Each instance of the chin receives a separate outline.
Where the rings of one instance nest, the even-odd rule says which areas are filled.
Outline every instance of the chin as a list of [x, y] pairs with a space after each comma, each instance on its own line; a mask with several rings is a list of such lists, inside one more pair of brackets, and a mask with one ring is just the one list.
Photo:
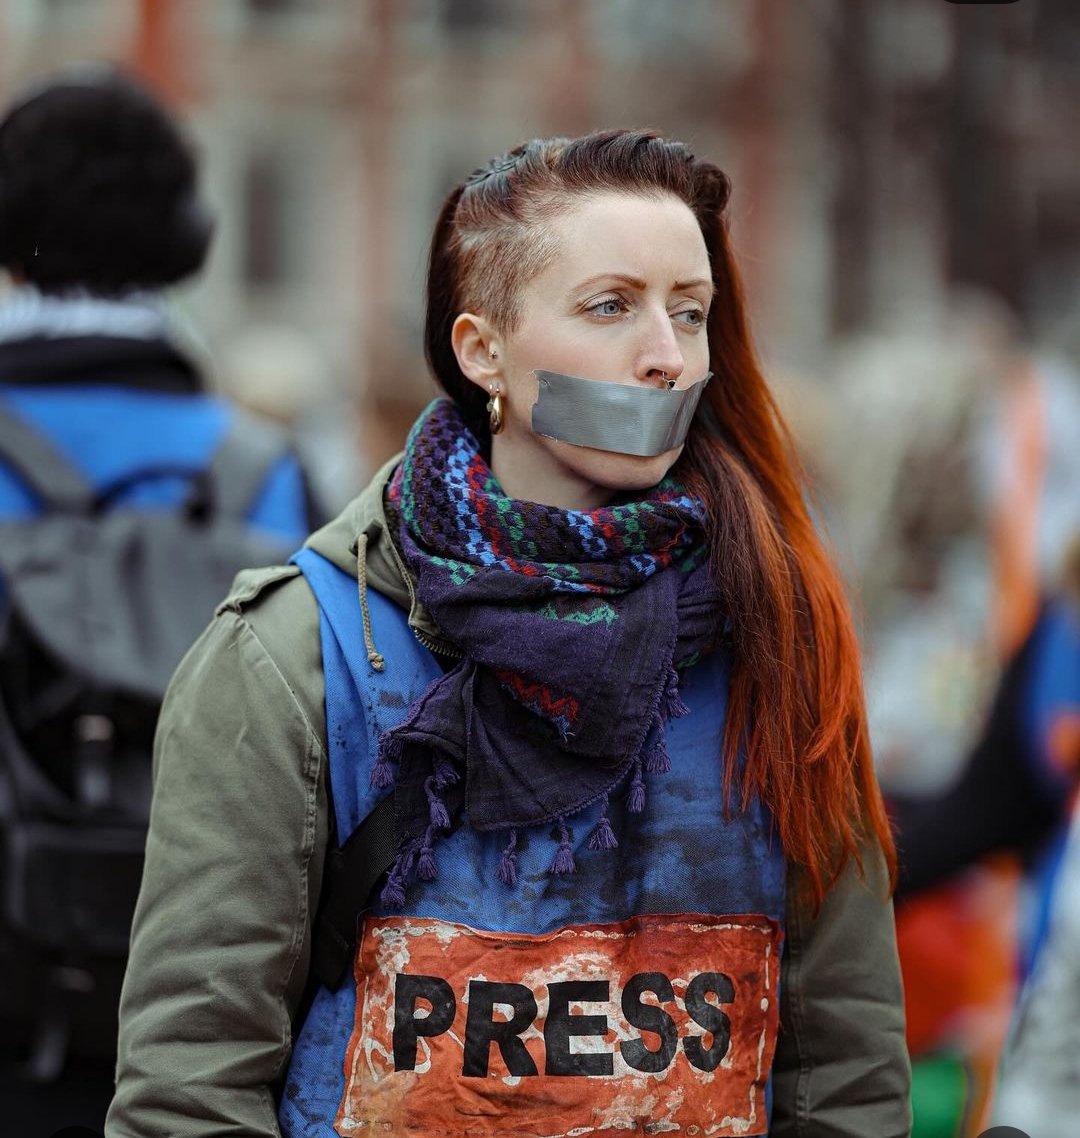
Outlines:
[[595, 484], [609, 490], [614, 494], [648, 490], [657, 485], [670, 470], [680, 455], [682, 448], [680, 447], [656, 456], [632, 456], [594, 450], [588, 451], [591, 461], [578, 465], [579, 472]]

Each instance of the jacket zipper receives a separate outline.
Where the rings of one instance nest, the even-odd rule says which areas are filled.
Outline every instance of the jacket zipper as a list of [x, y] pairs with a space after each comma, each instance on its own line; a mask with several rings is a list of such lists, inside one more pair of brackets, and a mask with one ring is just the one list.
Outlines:
[[[409, 626], [418, 642], [430, 651], [450, 659], [462, 659], [465, 653], [444, 641], [436, 640], [412, 625], [410, 619]], [[410, 598], [410, 618], [417, 606], [417, 602], [413, 582], [402, 561], [395, 544], [388, 530], [384, 530], [393, 558], [405, 584]]]

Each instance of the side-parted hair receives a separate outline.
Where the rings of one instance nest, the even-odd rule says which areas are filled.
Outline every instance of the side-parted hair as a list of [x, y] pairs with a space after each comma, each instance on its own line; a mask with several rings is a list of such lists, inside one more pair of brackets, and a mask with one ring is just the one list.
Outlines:
[[738, 790], [744, 803], [756, 792], [772, 811], [785, 855], [804, 870], [814, 900], [819, 903], [851, 858], [861, 865], [861, 845], [869, 838], [879, 842], [895, 881], [896, 849], [872, 766], [857, 640], [842, 583], [812, 523], [804, 498], [804, 478], [791, 437], [762, 373], [754, 348], [724, 216], [731, 185], [719, 167], [696, 158], [686, 146], [648, 131], [603, 131], [575, 139], [533, 140], [496, 159], [449, 193], [436, 223], [429, 263], [425, 345], [429, 367], [481, 440], [487, 433], [484, 393], [461, 373], [451, 343], [452, 323], [463, 310], [482, 314], [504, 333], [517, 327], [521, 289], [558, 254], [546, 221], [585, 195], [608, 192], [676, 196], [696, 215], [708, 250], [716, 292], [707, 325], [713, 380], [707, 387], [675, 472], [706, 506], [711, 565], [733, 628], [734, 658], [723, 752], [727, 784], [730, 789], [740, 748], [748, 755]]

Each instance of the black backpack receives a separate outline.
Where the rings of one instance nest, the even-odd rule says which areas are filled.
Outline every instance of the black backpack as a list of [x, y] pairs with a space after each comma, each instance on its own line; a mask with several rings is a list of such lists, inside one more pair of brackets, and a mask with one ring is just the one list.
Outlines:
[[180, 509], [112, 506], [118, 492], [134, 482], [176, 471], [156, 469], [95, 492], [45, 438], [0, 408], [0, 457], [17, 470], [43, 501], [38, 517], [0, 522], [0, 968], [18, 963], [29, 978], [21, 985], [24, 1006], [3, 1009], [8, 1016], [28, 1011], [35, 1024], [28, 1072], [37, 1079], [55, 1078], [63, 1068], [77, 1003], [97, 993], [100, 1053], [114, 1048], [116, 1002], [140, 878], [150, 799], [153, 731], [166, 684], [185, 651], [208, 623], [239, 569], [283, 562], [292, 549], [253, 529], [245, 519], [270, 470], [287, 450], [284, 434], [239, 415]]

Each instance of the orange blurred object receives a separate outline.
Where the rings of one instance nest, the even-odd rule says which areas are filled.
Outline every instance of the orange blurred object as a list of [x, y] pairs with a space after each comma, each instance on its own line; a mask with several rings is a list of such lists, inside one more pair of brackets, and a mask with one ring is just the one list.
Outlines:
[[897, 937], [904, 980], [909, 1050], [914, 1061], [941, 1050], [963, 1055], [972, 1077], [971, 1098], [966, 1114], [974, 1136], [990, 1099], [998, 1057], [1006, 1035], [1017, 987], [1015, 946], [1020, 868], [1010, 856], [989, 860], [954, 881], [902, 903], [897, 909]]

